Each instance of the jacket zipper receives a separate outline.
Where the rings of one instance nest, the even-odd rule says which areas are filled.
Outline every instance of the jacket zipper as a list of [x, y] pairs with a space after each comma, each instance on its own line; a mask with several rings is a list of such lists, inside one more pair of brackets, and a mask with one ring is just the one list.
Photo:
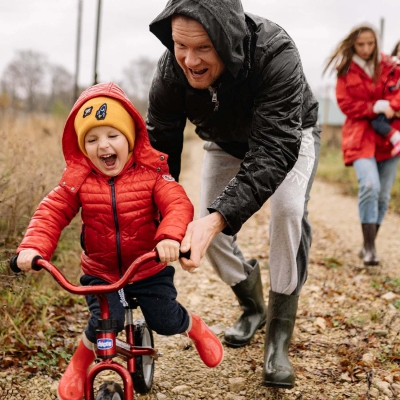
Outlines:
[[111, 188], [111, 196], [113, 213], [115, 226], [116, 228], [116, 243], [117, 249], [118, 263], [118, 267], [121, 278], [123, 276], [122, 269], [121, 245], [120, 240], [120, 233], [116, 205], [115, 186], [114, 177], [113, 177], [107, 181]]
[[214, 110], [214, 112], [217, 112], [219, 107], [219, 102], [217, 98], [217, 88], [211, 87], [210, 90], [212, 94], [212, 102], [215, 103]]

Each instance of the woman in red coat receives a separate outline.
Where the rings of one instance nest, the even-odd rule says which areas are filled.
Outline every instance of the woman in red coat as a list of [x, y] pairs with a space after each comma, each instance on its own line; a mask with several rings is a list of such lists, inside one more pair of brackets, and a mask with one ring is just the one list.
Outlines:
[[[112, 83], [94, 85], [82, 93], [68, 117], [63, 134], [63, 151], [67, 166], [57, 187], [39, 205], [29, 225], [24, 238], [18, 249], [18, 267], [30, 273], [33, 257], [40, 256], [49, 260], [55, 249], [62, 230], [81, 209], [82, 224], [81, 241], [83, 249], [81, 261], [84, 274], [81, 278], [81, 285], [95, 285], [111, 283], [120, 279], [134, 260], [145, 253], [157, 248], [161, 260], [148, 263], [125, 288], [116, 293], [107, 294], [111, 318], [117, 319], [117, 331], [124, 328], [125, 298], [136, 297], [149, 328], [166, 336], [185, 332], [193, 341], [203, 362], [210, 367], [216, 367], [223, 359], [223, 348], [219, 340], [199, 317], [189, 312], [176, 301], [177, 294], [173, 281], [175, 269], [167, 263], [178, 259], [180, 243], [193, 216], [193, 207], [182, 188], [169, 174], [166, 155], [151, 147], [143, 119], [120, 88]], [[91, 315], [81, 341], [58, 387], [58, 398], [62, 400], [82, 400], [86, 371], [95, 358], [96, 328], [101, 311], [96, 296], [86, 296]]]
[[369, 26], [361, 26], [352, 30], [347, 37], [340, 42], [337, 48], [328, 61], [325, 71], [333, 64], [337, 70], [337, 77], [336, 96], [340, 108], [347, 117], [342, 130], [342, 147], [345, 165], [353, 165], [357, 174], [359, 185], [358, 206], [364, 241], [362, 256], [364, 260], [364, 265], [378, 265], [379, 261], [375, 247], [375, 237], [387, 211], [391, 189], [395, 179], [398, 161], [398, 157], [391, 157], [392, 145], [388, 139], [375, 133], [370, 122], [380, 113], [384, 113], [388, 118], [392, 118], [392, 108], [386, 103], [382, 103], [386, 89], [385, 84], [394, 67], [394, 62], [387, 57], [379, 53], [377, 36], [373, 28]]

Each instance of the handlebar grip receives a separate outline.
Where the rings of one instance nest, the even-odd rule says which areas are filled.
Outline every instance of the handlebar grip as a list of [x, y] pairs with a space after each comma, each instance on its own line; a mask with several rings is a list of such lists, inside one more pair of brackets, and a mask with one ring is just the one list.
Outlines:
[[[191, 251], [190, 249], [189, 251], [188, 251], [184, 253], [180, 251], [179, 252], [179, 258], [183, 258], [190, 259]], [[156, 260], [158, 262], [160, 262], [160, 259], [158, 254], [157, 249], [155, 249], [157, 253]]]
[[41, 260], [39, 259], [43, 259], [42, 257], [38, 255], [39, 256], [35, 256], [32, 260], [31, 266], [33, 270], [37, 271], [41, 271], [42, 269], [42, 267], [41, 267], [37, 265], [36, 266], [36, 261]]
[[190, 259], [191, 254], [191, 250], [188, 251], [184, 253], [180, 251], [179, 252], [179, 258], [183, 258]]
[[[9, 261], [9, 263], [11, 270], [15, 273], [19, 273], [23, 271], [19, 268], [17, 263], [18, 255], [14, 255], [16, 256], [11, 257]], [[36, 256], [32, 259], [32, 263], [31, 265], [32, 269], [36, 271], [39, 271], [43, 268], [37, 265], [36, 266], [36, 261], [43, 258], [40, 256]]]
[[17, 262], [18, 255], [16, 255], [10, 258], [9, 263], [11, 270], [15, 273], [19, 273], [23, 271], [18, 267]]

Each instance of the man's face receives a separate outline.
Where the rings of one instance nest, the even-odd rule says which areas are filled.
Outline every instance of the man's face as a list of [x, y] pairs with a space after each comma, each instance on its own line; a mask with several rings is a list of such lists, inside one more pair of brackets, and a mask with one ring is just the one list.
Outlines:
[[176, 60], [183, 71], [189, 83], [193, 88], [200, 89], [204, 89], [212, 85], [223, 72], [225, 67], [212, 44], [211, 40], [201, 24], [191, 19], [187, 20], [178, 16], [172, 19], [172, 36], [174, 43], [174, 48]]

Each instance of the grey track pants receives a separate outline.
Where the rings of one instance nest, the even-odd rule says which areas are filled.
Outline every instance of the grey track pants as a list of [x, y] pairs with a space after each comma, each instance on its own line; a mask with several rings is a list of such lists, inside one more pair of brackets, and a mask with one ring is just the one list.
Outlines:
[[[302, 142], [298, 159], [295, 165], [270, 199], [271, 214], [270, 219], [270, 252], [269, 256], [271, 288], [274, 292], [285, 294], [299, 294], [307, 278], [307, 272], [312, 233], [311, 226], [307, 218], [308, 214], [307, 207], [311, 188], [315, 175], [319, 158], [320, 140], [320, 130], [317, 126], [303, 130]], [[207, 208], [217, 196], [221, 194], [226, 186], [239, 170], [241, 161], [225, 152], [217, 144], [207, 141], [204, 146], [205, 152], [202, 170], [200, 205], [200, 217], [208, 215]], [[246, 279], [252, 268], [246, 261], [236, 242], [237, 236], [230, 236], [220, 233], [214, 239], [206, 253], [207, 258], [221, 279], [229, 285], [233, 286]]]

